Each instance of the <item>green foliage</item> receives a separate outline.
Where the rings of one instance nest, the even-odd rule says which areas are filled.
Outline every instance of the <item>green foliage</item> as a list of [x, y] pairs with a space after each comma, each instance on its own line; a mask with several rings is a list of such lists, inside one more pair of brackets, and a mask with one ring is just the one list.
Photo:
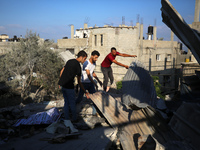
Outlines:
[[[21, 87], [21, 97], [23, 101], [30, 92], [30, 88], [32, 84], [33, 86], [33, 81], [39, 83], [40, 85], [39, 86], [49, 90], [49, 92], [54, 94], [58, 92], [58, 87], [57, 82], [58, 84], [60, 70], [62, 69], [63, 64], [62, 60], [58, 57], [58, 54], [51, 50], [50, 51], [50, 47], [53, 43], [51, 41], [45, 42], [44, 43], [36, 33], [32, 33], [31, 31], [27, 31], [27, 33], [25, 37], [25, 39], [21, 39], [20, 42], [12, 47], [12, 50], [8, 51], [5, 55], [1, 57], [0, 62], [0, 81], [4, 81], [5, 82], [13, 88], [13, 89], [16, 88], [16, 81], [18, 86], [20, 85]], [[10, 77], [15, 77], [16, 79], [12, 82], [8, 81], [9, 76]], [[32, 77], [34, 72], [38, 75], [37, 76], [36, 78]]]
[[163, 99], [165, 99], [165, 95], [164, 97], [161, 93], [161, 88], [160, 90], [161, 84], [159, 82], [159, 77], [157, 76], [152, 76], [154, 82], [154, 86], [156, 91], [157, 96], [158, 96]]
[[118, 90], [122, 89], [122, 81], [120, 81], [116, 83], [117, 87]]

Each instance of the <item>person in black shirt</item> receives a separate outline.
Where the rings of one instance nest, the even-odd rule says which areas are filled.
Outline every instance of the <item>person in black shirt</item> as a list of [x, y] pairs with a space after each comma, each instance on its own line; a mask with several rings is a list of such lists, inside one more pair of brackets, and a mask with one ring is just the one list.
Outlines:
[[62, 87], [62, 91], [65, 103], [64, 106], [64, 112], [65, 118], [66, 120], [70, 120], [69, 110], [70, 111], [71, 109], [72, 117], [71, 121], [74, 122], [77, 120], [76, 113], [76, 105], [75, 96], [74, 83], [74, 79], [77, 75], [78, 83], [84, 92], [87, 98], [89, 98], [89, 93], [87, 93], [83, 86], [81, 82], [81, 68], [80, 63], [84, 63], [87, 57], [87, 53], [83, 50], [79, 52], [77, 58], [75, 59], [71, 59], [67, 61], [61, 76], [59, 81], [58, 84]]

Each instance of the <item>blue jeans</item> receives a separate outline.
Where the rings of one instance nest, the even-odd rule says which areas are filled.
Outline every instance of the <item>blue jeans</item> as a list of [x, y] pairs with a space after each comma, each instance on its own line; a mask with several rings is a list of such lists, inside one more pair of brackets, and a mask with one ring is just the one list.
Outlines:
[[[89, 91], [90, 94], [92, 94], [96, 92], [94, 85], [94, 84], [90, 82], [91, 83], [82, 83], [84, 87], [84, 89]], [[82, 101], [84, 93], [82, 89], [80, 87], [80, 91], [77, 100], [76, 98], [76, 103], [80, 103]]]
[[72, 117], [72, 121], [75, 121], [77, 119], [76, 116], [76, 104], [75, 93], [74, 89], [67, 89], [62, 87], [62, 91], [65, 103], [64, 106], [64, 112], [65, 118], [66, 120], [70, 120], [70, 118], [69, 111], [71, 110]]

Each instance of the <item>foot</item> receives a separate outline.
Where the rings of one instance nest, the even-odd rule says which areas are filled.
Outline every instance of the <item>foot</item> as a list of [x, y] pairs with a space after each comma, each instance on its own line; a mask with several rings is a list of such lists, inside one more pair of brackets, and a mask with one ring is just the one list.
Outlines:
[[108, 92], [110, 88], [111, 87], [107, 87], [106, 92]]

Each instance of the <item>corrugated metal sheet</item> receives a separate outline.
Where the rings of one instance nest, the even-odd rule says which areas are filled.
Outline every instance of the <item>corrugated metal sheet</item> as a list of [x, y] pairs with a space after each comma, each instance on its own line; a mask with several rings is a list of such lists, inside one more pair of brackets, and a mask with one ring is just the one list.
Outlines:
[[157, 101], [157, 97], [154, 85], [153, 80], [150, 75], [145, 66], [140, 61], [136, 60], [131, 63], [129, 68], [126, 74], [123, 79], [122, 86], [123, 95], [122, 97], [123, 103], [129, 106], [134, 105], [140, 108], [144, 108], [150, 105], [155, 108], [156, 108]]
[[198, 62], [199, 64], [200, 62], [200, 37], [199, 33], [195, 30], [190, 28], [189, 26], [184, 20], [181, 16], [172, 5], [169, 1], [170, 0], [161, 0], [162, 8], [161, 7], [163, 21], [176, 35], [191, 51], [194, 56]]
[[137, 110], [132, 110], [128, 107], [120, 102], [120, 100], [117, 100], [107, 93], [103, 92], [100, 91], [93, 94], [89, 94], [91, 99], [101, 112], [113, 128], [118, 129], [118, 133], [120, 141], [124, 150], [134, 150], [138, 149], [137, 146], [137, 138], [135, 138], [135, 135], [150, 135], [154, 137], [159, 144], [158, 144], [156, 150], [164, 146], [161, 145], [163, 145], [170, 141], [176, 141], [179, 139], [172, 131], [166, 123], [164, 119], [160, 116], [160, 114], [155, 111], [152, 107], [148, 106], [145, 108]]
[[174, 115], [169, 123], [172, 129], [181, 137], [185, 139], [191, 141], [189, 142], [198, 149], [199, 146], [200, 148], [199, 138], [200, 140], [200, 110], [200, 104], [194, 103], [186, 103], [184, 102], [178, 109], [174, 114]]

